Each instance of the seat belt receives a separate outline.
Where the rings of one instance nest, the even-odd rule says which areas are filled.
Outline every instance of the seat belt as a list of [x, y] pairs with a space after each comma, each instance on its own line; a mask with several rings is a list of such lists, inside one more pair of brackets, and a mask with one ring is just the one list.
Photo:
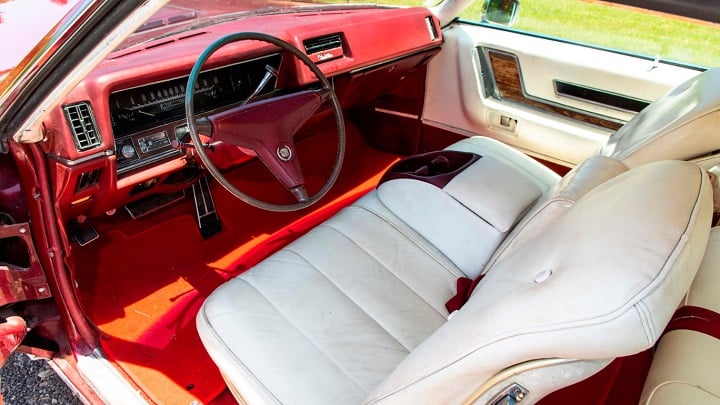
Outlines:
[[456, 290], [456, 294], [446, 302], [445, 306], [450, 314], [460, 309], [468, 300], [475, 288], [485, 275], [481, 274], [473, 280], [466, 277], [461, 277], [457, 279]]

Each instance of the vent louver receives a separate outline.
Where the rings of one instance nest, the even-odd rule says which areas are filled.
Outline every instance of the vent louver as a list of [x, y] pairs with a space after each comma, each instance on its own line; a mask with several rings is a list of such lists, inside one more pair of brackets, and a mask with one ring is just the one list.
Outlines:
[[97, 184], [99, 180], [101, 169], [96, 169], [89, 172], [82, 173], [78, 178], [76, 184], [75, 191], [78, 192], [88, 188], [93, 185]]
[[89, 103], [85, 102], [69, 105], [63, 108], [75, 142], [78, 151], [84, 151], [100, 145], [102, 141], [97, 130], [97, 126]]
[[314, 38], [303, 41], [303, 45], [307, 55], [315, 62], [320, 62], [325, 61], [343, 56], [343, 44], [341, 34], [333, 34], [331, 35]]

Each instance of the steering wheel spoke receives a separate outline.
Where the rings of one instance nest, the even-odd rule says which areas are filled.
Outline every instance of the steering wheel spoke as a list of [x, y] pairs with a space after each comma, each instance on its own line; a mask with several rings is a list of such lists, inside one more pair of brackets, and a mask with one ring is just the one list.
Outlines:
[[[315, 203], [327, 193], [338, 177], [345, 150], [345, 130], [340, 104], [329, 81], [314, 63], [303, 53], [293, 46], [277, 38], [262, 33], [238, 33], [221, 38], [204, 51], [196, 63], [189, 77], [185, 100], [185, 106], [190, 136], [195, 144], [200, 144], [199, 133], [211, 136], [214, 140], [234, 145], [247, 150], [252, 150], [283, 186], [297, 199], [297, 203], [284, 205], [266, 202], [247, 195], [231, 184], [213, 163], [203, 148], [197, 148], [198, 155], [207, 169], [218, 181], [225, 188], [238, 198], [254, 206], [273, 211], [291, 211], [304, 208]], [[256, 40], [268, 42], [291, 54], [303, 62], [317, 77], [322, 87], [253, 101], [209, 116], [199, 120], [194, 120], [193, 90], [202, 66], [213, 53], [226, 44], [243, 40]], [[335, 115], [338, 133], [338, 150], [332, 172], [324, 186], [310, 197], [307, 192], [299, 158], [295, 147], [294, 136], [301, 128], [319, 109], [325, 102], [330, 102]]]

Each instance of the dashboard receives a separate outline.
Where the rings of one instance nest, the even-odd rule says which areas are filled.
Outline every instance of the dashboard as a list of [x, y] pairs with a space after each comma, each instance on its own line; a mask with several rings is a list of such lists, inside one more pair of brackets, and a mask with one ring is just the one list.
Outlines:
[[[438, 52], [443, 42], [438, 20], [426, 8], [353, 7], [324, 12], [265, 15], [208, 26], [116, 51], [90, 73], [45, 122], [46, 141], [44, 146], [55, 185], [57, 203], [64, 219], [98, 216], [154, 194], [176, 193], [188, 187], [197, 177], [189, 167], [197, 167], [192, 148], [177, 148], [188, 139], [184, 103], [188, 75], [197, 58], [209, 45], [223, 36], [242, 31], [265, 32], [287, 41], [305, 53], [333, 83], [344, 110], [366, 103], [394, 87], [407, 72], [424, 65]], [[229, 44], [214, 53], [199, 76], [194, 91], [195, 110], [198, 115], [208, 114], [235, 106], [251, 98], [255, 100], [315, 86], [318, 80], [303, 63], [272, 45], [258, 41], [242, 41]], [[241, 162], [253, 158], [237, 148], [222, 144], [213, 154], [213, 159]]]
[[[169, 156], [182, 154], [181, 150], [172, 147], [172, 141], [184, 142], [188, 133], [185, 121], [185, 97], [188, 76], [184, 76], [111, 93], [109, 99], [110, 120], [115, 142], [115, 152], [117, 156], [117, 173], [121, 174], [165, 158]], [[276, 83], [274, 76], [260, 88], [260, 84], [268, 68], [275, 71], [279, 68], [281, 57], [278, 53], [206, 71], [199, 75], [194, 90], [195, 111], [200, 114], [241, 103], [249, 99], [251, 95], [258, 99], [273, 93]]]

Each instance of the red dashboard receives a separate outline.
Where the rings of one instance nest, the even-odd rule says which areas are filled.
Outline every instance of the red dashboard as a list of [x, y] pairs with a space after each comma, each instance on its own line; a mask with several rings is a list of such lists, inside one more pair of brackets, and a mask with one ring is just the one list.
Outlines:
[[[393, 9], [389, 8], [351, 9], [259, 16], [200, 28], [113, 52], [73, 91], [45, 122], [46, 139], [44, 146], [50, 158], [56, 197], [62, 217], [66, 220], [80, 216], [97, 216], [154, 193], [166, 193], [184, 189], [194, 178], [178, 175], [187, 167], [192, 150], [175, 148], [183, 136], [185, 82], [198, 56], [213, 42], [226, 35], [238, 32], [262, 32], [283, 39], [306, 53], [333, 82], [344, 109], [360, 105], [389, 90], [408, 72], [424, 64], [439, 50], [442, 40], [438, 20], [425, 8]], [[195, 88], [196, 106], [199, 102], [207, 111], [223, 109], [253, 97], [268, 97], [280, 92], [312, 87], [316, 78], [303, 63], [266, 43], [255, 41], [229, 43], [210, 58]], [[238, 150], [217, 152], [217, 156], [237, 162], [251, 158]], [[260, 88], [260, 82], [271, 70], [272, 78]]]

